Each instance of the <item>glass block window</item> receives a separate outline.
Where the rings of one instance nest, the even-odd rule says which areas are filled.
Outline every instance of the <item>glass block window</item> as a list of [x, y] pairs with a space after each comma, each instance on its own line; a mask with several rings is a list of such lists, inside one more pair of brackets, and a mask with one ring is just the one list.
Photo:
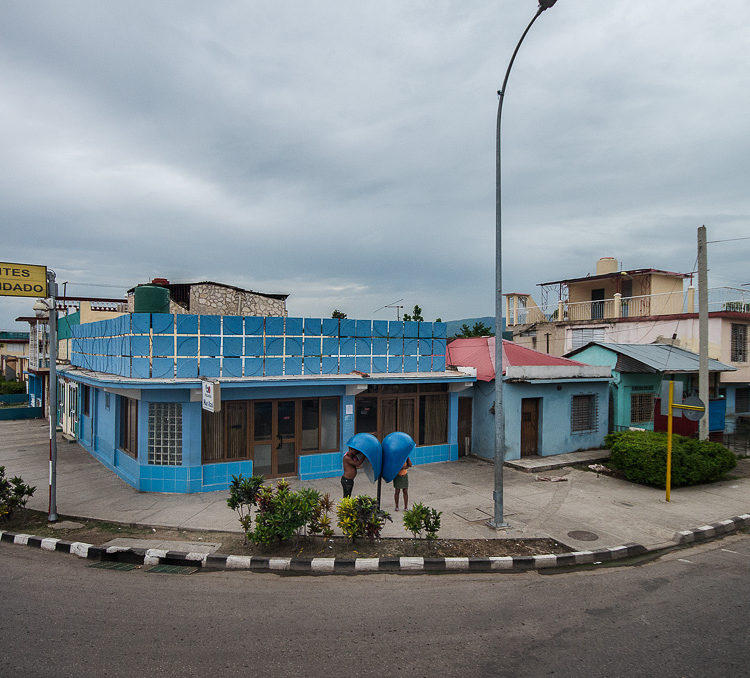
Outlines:
[[748, 362], [748, 352], [747, 325], [733, 323], [731, 326], [731, 362], [743, 363]]
[[653, 420], [654, 406], [654, 394], [653, 393], [631, 393], [631, 424], [638, 424], [649, 423]]
[[155, 465], [178, 466], [182, 465], [182, 408], [180, 403], [149, 403], [148, 463]]
[[571, 433], [582, 433], [593, 432], [597, 430], [598, 409], [597, 406], [597, 396], [593, 394], [588, 395], [576, 395], [571, 398]]

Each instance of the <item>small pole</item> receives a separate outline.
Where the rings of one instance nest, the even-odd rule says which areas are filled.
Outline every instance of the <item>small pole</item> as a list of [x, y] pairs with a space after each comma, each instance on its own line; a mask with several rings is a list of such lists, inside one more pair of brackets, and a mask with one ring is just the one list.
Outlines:
[[379, 511], [381, 507], [381, 494], [382, 474], [382, 470], [381, 473], [378, 477], [377, 488], [377, 505]]
[[668, 439], [667, 442], [667, 454], [666, 477], [666, 501], [670, 503], [671, 485], [671, 467], [672, 445], [673, 411], [674, 381], [669, 381], [668, 413], [667, 432]]
[[56, 371], [57, 349], [57, 339], [56, 306], [57, 290], [56, 277], [54, 271], [48, 271], [48, 292], [50, 300], [49, 319], [49, 412], [50, 438], [49, 479], [49, 501], [48, 522], [54, 522], [58, 520], [56, 501], [56, 476], [57, 454], [56, 433], [58, 400], [57, 395], [57, 376]]

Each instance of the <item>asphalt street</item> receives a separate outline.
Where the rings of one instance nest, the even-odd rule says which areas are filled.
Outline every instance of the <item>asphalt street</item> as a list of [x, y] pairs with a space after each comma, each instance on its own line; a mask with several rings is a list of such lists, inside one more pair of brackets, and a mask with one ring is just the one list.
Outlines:
[[171, 676], [227, 675], [384, 676], [750, 676], [750, 652], [747, 636], [750, 621], [750, 535], [742, 534], [667, 555], [645, 565], [553, 574], [395, 575], [296, 577], [240, 572], [198, 573], [189, 576], [156, 574], [141, 569], [124, 572], [95, 569], [79, 558], [12, 545], [0, 546], [0, 595], [2, 599], [0, 676], [130, 676], [144, 673]]

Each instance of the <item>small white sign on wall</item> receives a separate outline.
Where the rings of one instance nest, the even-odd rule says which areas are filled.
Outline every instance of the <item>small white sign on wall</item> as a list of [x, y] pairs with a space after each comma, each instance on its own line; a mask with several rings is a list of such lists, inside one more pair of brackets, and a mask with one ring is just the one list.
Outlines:
[[352, 415], [354, 411], [354, 409], [353, 405], [349, 404], [346, 405], [345, 414], [348, 415]]
[[202, 408], [210, 412], [219, 412], [221, 408], [220, 384], [217, 382], [207, 380], [203, 380], [202, 385]]

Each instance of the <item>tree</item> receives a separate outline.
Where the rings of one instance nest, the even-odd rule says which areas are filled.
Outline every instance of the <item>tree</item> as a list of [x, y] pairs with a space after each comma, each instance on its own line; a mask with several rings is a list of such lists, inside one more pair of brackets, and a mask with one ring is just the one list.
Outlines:
[[337, 309], [335, 309], [332, 313], [331, 317], [337, 319], [345, 319], [347, 318], [347, 314]]
[[463, 338], [487, 336], [492, 336], [493, 334], [490, 327], [481, 322], [475, 322], [473, 327], [471, 328], [465, 322], [461, 327], [461, 332], [456, 336]]
[[413, 321], [424, 322], [424, 318], [422, 315], [422, 311], [421, 306], [415, 305], [412, 314], [404, 313], [403, 317], [404, 321]]

